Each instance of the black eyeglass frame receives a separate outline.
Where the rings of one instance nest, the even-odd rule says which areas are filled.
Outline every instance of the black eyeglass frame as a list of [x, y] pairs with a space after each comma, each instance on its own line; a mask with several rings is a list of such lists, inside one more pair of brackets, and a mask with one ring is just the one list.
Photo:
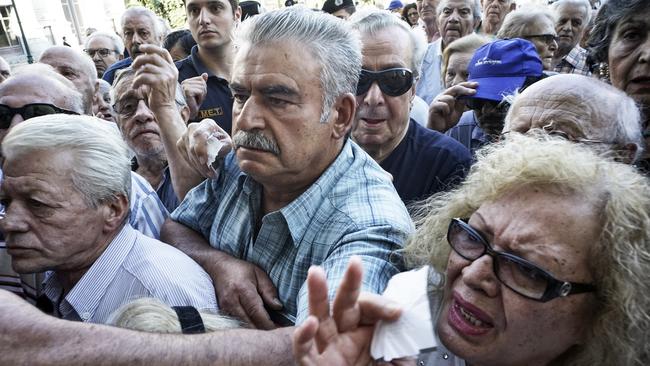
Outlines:
[[[109, 56], [110, 54], [114, 53], [118, 53], [118, 51], [112, 49], [106, 48], [98, 48], [96, 49], [85, 49], [82, 51], [91, 57], [91, 58], [95, 56], [96, 53], [99, 53], [100, 57], [104, 58]], [[107, 53], [105, 55], [101, 54], [103, 53]]]
[[[596, 291], [596, 287], [591, 284], [563, 281], [557, 279], [547, 271], [528, 261], [515, 255], [508, 253], [494, 250], [484, 237], [478, 232], [466, 223], [467, 219], [453, 218], [450, 222], [447, 235], [447, 241], [456, 254], [467, 260], [472, 262], [480, 258], [486, 254], [492, 257], [493, 266], [493, 270], [496, 277], [502, 284], [514, 292], [526, 298], [540, 302], [547, 302], [558, 297], [565, 297], [574, 294], [586, 293]], [[503, 281], [499, 276], [498, 257], [505, 257], [510, 261], [534, 270], [542, 277], [546, 280], [548, 284], [541, 298], [537, 298], [526, 295], [515, 289]], [[475, 258], [469, 258], [462, 254], [454, 247], [450, 239], [452, 228], [457, 225], [483, 244], [484, 250], [480, 255]]]
[[[413, 73], [410, 69], [404, 68], [391, 68], [388, 69], [377, 71], [362, 69], [359, 78], [357, 86], [356, 95], [358, 96], [366, 94], [371, 88], [373, 83], [377, 82], [380, 89], [386, 95], [394, 97], [400, 96], [407, 92], [412, 87], [415, 80]], [[384, 78], [387, 73], [399, 72], [403, 73], [404, 80], [409, 80], [408, 85], [406, 84], [402, 85], [398, 90], [389, 90]], [[362, 86], [362, 78], [369, 78], [366, 85]]]
[[[45, 115], [54, 114], [60, 114], [79, 115], [79, 113], [72, 111], [60, 108], [54, 105], [46, 103], [30, 103], [18, 108], [14, 108], [4, 104], [0, 104], [0, 130], [4, 130], [8, 129], [11, 125], [11, 121], [15, 115], [19, 114], [25, 119], [33, 118]], [[29, 117], [29, 115], [24, 114], [28, 108], [32, 108], [36, 107], [47, 107], [52, 109], [54, 113], [41, 114]], [[10, 112], [9, 117], [5, 120], [2, 118], [7, 110]]]

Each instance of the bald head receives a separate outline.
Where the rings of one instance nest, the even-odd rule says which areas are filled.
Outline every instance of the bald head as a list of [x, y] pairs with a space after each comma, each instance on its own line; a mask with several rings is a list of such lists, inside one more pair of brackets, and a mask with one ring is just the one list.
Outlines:
[[[35, 64], [22, 67], [13, 75], [0, 85], [0, 103], [8, 106], [12, 108], [20, 108], [30, 104], [49, 104], [64, 110], [84, 114], [83, 103], [81, 94], [75, 90], [74, 84], [59, 74], [51, 66], [40, 64]], [[14, 115], [11, 120], [10, 128], [23, 121], [25, 119], [20, 115]], [[3, 128], [0, 132], [0, 142], [8, 130]]]
[[90, 57], [80, 51], [64, 46], [54, 46], [45, 50], [41, 56], [38, 62], [50, 65], [60, 74], [72, 82], [75, 86], [82, 94], [84, 105], [84, 114], [92, 114], [92, 102], [97, 86], [97, 74], [94, 63]]
[[535, 83], [515, 97], [506, 117], [504, 131], [513, 131], [523, 133], [535, 127], [549, 131], [560, 131], [573, 140], [594, 140], [620, 146], [636, 145], [635, 156], [641, 150], [642, 142], [640, 113], [633, 100], [621, 91], [607, 84], [592, 78], [575, 74], [559, 74]]

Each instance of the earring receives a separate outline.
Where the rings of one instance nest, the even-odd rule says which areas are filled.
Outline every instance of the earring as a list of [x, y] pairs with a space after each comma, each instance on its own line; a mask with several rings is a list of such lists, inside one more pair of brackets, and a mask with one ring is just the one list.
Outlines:
[[605, 62], [601, 62], [599, 65], [599, 73], [600, 79], [609, 83], [610, 82], [609, 78], [610, 78], [609, 68], [607, 63]]

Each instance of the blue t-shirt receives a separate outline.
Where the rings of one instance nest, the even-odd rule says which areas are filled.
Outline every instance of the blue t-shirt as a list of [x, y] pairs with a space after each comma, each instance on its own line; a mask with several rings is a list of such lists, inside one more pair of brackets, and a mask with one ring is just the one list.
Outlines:
[[233, 98], [230, 90], [228, 81], [220, 77], [215, 75], [205, 67], [198, 56], [198, 46], [195, 45], [191, 51], [191, 55], [184, 59], [176, 62], [176, 66], [179, 72], [178, 80], [181, 82], [186, 79], [198, 76], [204, 73], [208, 73], [207, 88], [207, 94], [203, 102], [200, 107], [196, 117], [189, 122], [198, 122], [205, 118], [212, 119], [229, 134], [231, 134], [232, 126], [232, 112]]
[[471, 155], [465, 147], [455, 140], [438, 132], [423, 127], [414, 121], [410, 120], [407, 132], [402, 141], [388, 157], [380, 163], [381, 167], [393, 175], [393, 183], [400, 197], [405, 204], [424, 199], [437, 192], [447, 190], [463, 180], [471, 164]]
[[115, 63], [110, 66], [103, 74], [102, 79], [106, 81], [112, 85], [115, 77], [115, 73], [119, 70], [126, 68], [131, 66], [132, 62], [133, 61], [131, 57], [128, 57]]

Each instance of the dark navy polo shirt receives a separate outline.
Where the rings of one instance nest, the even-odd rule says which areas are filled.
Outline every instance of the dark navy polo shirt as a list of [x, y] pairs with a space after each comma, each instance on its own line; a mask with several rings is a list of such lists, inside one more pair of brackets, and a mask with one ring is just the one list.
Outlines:
[[207, 88], [207, 94], [199, 109], [197, 116], [190, 122], [196, 122], [206, 118], [214, 119], [220, 127], [230, 134], [232, 129], [232, 110], [233, 100], [228, 81], [215, 75], [206, 68], [197, 55], [198, 49], [196, 45], [191, 49], [191, 55], [184, 59], [176, 62], [179, 73], [179, 83], [186, 79], [198, 76], [204, 73], [208, 73]]
[[133, 60], [129, 57], [112, 64], [106, 71], [105, 71], [102, 77], [102, 79], [106, 81], [110, 84], [112, 85], [115, 77], [115, 73], [119, 70], [126, 68], [131, 66]]
[[403, 139], [390, 155], [380, 163], [381, 167], [393, 175], [393, 183], [400, 197], [405, 204], [424, 199], [437, 192], [448, 190], [463, 180], [471, 164], [472, 159], [468, 149], [458, 142], [450, 137], [424, 127], [411, 119], [409, 123], [408, 130]]

